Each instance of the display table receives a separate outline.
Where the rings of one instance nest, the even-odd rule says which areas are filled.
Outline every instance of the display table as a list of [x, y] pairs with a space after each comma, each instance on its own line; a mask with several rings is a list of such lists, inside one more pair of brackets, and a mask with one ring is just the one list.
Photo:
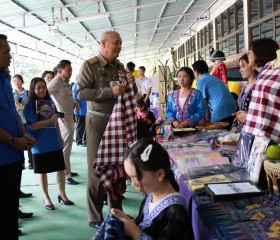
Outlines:
[[[206, 176], [213, 174], [220, 174], [227, 175], [230, 180], [235, 181], [230, 178], [231, 173], [233, 178], [236, 177], [243, 181], [247, 179], [243, 174], [242, 167], [238, 167], [231, 164], [206, 165], [211, 161], [216, 162], [209, 156], [218, 156], [214, 154], [232, 155], [232, 149], [222, 147], [217, 149], [213, 149], [210, 143], [207, 148], [207, 143], [212, 142], [211, 139], [216, 137], [216, 133], [213, 132], [207, 133], [197, 133], [181, 139], [161, 140], [160, 142], [167, 150], [172, 160], [173, 164], [172, 169], [174, 170], [180, 189], [180, 194], [184, 196], [191, 220], [194, 239], [199, 240], [230, 239], [248, 240], [261, 239], [280, 239], [280, 228], [275, 227], [280, 219], [280, 195], [267, 195], [259, 197], [241, 199], [224, 202], [215, 202], [202, 191], [195, 191], [190, 184], [194, 177], [198, 183], [204, 173]], [[213, 157], [215, 158], [222, 159], [219, 157]]]

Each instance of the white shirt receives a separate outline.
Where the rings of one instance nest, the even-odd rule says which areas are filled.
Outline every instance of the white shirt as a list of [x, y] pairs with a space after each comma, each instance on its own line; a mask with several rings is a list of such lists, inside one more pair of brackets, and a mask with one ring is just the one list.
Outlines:
[[148, 92], [149, 88], [152, 88], [153, 84], [152, 86], [152, 82], [151, 79], [150, 79], [146, 77], [145, 76], [143, 80], [142, 80], [139, 78], [136, 79], [136, 85], [138, 89], [138, 91], [141, 95], [149, 93]]
[[184, 98], [179, 98], [179, 102], [181, 109], [183, 109], [185, 102], [187, 98], [186, 97]]

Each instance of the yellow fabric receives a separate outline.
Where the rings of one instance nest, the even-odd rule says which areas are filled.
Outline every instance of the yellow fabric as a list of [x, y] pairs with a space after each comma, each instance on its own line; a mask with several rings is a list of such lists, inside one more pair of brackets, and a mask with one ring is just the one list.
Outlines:
[[138, 72], [138, 70], [136, 70], [133, 72], [133, 76], [137, 78], [140, 78], [140, 76]]
[[228, 87], [230, 92], [233, 92], [237, 94], [238, 96], [240, 93], [240, 82], [228, 82]]
[[[240, 82], [228, 82], [228, 87], [230, 92], [233, 92], [237, 94], [238, 96], [240, 93]], [[196, 84], [197, 80], [194, 80], [192, 86], [194, 88], [196, 88]]]

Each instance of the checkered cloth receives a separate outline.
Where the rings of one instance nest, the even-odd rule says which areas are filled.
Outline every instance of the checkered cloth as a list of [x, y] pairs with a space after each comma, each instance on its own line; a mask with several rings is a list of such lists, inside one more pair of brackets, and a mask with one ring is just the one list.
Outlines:
[[255, 84], [255, 88], [253, 88], [251, 100], [246, 120], [244, 127], [244, 132], [258, 136], [264, 136], [279, 143], [280, 143], [280, 68], [272, 68], [274, 60], [265, 65], [261, 75], [258, 79]]
[[136, 103], [132, 84], [127, 84], [126, 90], [124, 94], [116, 99], [116, 102], [100, 144], [94, 164], [97, 176], [109, 194], [112, 201], [114, 201], [121, 198], [126, 188], [126, 183], [125, 185], [126, 178], [123, 165], [123, 158], [124, 154], [130, 145], [136, 140], [137, 130]]

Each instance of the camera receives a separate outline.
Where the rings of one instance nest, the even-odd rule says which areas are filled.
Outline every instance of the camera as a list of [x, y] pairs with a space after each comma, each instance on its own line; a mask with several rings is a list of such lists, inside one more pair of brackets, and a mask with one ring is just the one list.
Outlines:
[[22, 98], [18, 98], [17, 102], [20, 103], [22, 103], [23, 98], [22, 100]]

